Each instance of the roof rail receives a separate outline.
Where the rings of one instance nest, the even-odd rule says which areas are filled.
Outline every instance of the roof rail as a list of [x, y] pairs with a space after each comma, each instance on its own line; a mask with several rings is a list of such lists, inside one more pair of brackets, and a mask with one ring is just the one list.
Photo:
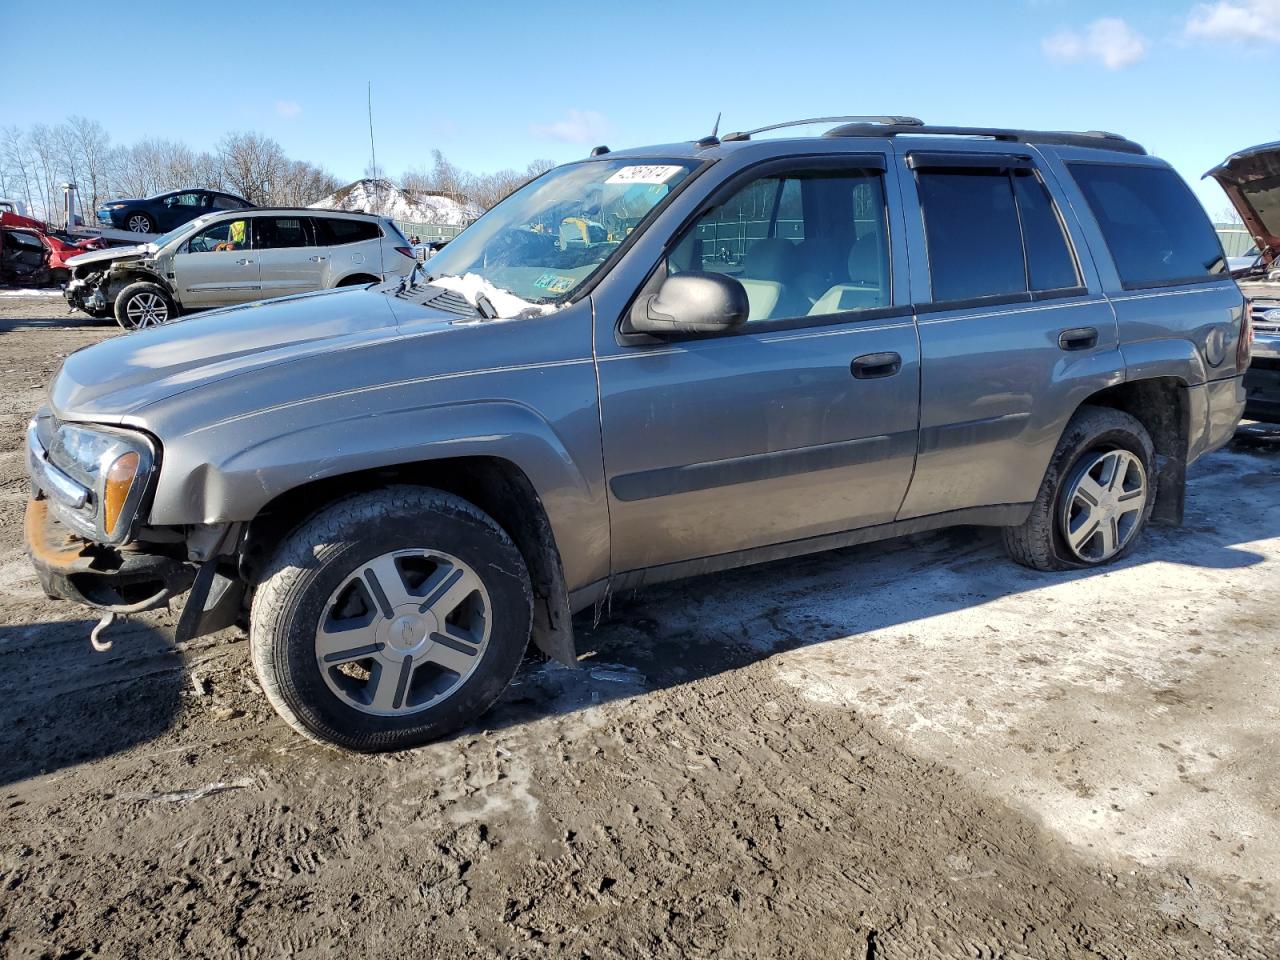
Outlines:
[[722, 142], [749, 140], [754, 135], [783, 128], [820, 123], [831, 123], [896, 126], [904, 127], [923, 126], [923, 121], [913, 117], [903, 116], [832, 116], [789, 121], [770, 125], [745, 131], [728, 134], [721, 138]]
[[859, 122], [849, 122], [828, 131], [823, 135], [829, 138], [850, 137], [935, 136], [980, 137], [1009, 142], [1078, 146], [1144, 155], [1148, 152], [1139, 144], [1115, 133], [1100, 131], [1073, 132], [1065, 131], [1043, 131], [997, 128], [938, 126], [915, 124], [887, 124]]

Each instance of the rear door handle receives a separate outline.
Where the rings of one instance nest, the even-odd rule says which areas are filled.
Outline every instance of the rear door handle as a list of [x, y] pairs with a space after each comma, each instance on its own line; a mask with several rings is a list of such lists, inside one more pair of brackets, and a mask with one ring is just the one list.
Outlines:
[[1058, 341], [1060, 348], [1069, 351], [1090, 349], [1098, 344], [1098, 331], [1090, 326], [1065, 330], [1061, 332]]
[[851, 364], [851, 374], [858, 379], [869, 379], [887, 377], [896, 374], [902, 368], [902, 359], [899, 353], [893, 352], [882, 352], [860, 356], [854, 359]]
[[316, 255], [309, 258], [312, 262], [324, 262], [328, 257]]

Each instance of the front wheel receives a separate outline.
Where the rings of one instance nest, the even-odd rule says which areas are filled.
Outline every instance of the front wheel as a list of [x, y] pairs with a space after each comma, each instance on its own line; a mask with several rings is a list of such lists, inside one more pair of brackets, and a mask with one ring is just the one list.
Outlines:
[[359, 751], [400, 750], [439, 738], [468, 724], [491, 706], [510, 682], [527, 648], [532, 620], [532, 591], [523, 558], [507, 534], [486, 514], [456, 496], [425, 488], [395, 487], [345, 498], [322, 510], [283, 540], [270, 563], [252, 604], [250, 632], [253, 663], [269, 702], [292, 727], [312, 739]]
[[154, 227], [154, 223], [148, 215], [144, 213], [133, 213], [128, 216], [126, 220], [126, 226], [128, 231], [141, 234], [149, 234], [155, 232]]
[[171, 297], [163, 287], [156, 283], [141, 281], [126, 286], [116, 298], [114, 309], [115, 318], [121, 327], [127, 330], [135, 330], [167, 323], [177, 316], [177, 309]]
[[1047, 470], [1029, 516], [1021, 525], [1004, 529], [1005, 548], [1016, 562], [1040, 570], [1058, 570], [1096, 566], [1114, 561], [1131, 549], [1148, 521], [1154, 504], [1156, 479], [1153, 443], [1146, 429], [1136, 418], [1117, 409], [1083, 406], [1067, 425]]

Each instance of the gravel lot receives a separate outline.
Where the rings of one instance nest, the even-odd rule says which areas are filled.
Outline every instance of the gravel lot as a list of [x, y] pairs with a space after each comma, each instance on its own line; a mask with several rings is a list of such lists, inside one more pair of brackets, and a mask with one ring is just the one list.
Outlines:
[[356, 758], [315, 746], [292, 734], [264, 703], [237, 630], [174, 647], [172, 612], [141, 616], [116, 629], [111, 653], [93, 654], [83, 611], [44, 598], [21, 550], [22, 431], [62, 355], [119, 331], [66, 313], [56, 296], [0, 298], [0, 892], [0, 955], [7, 957], [324, 956], [385, 955], [658, 957], [763, 956], [879, 958], [1274, 957], [1280, 953], [1280, 781], [1277, 764], [1280, 570], [1280, 432], [1247, 426], [1232, 446], [1193, 469], [1185, 528], [1153, 531], [1127, 562], [1102, 574], [1039, 575], [1010, 564], [989, 531], [955, 530], [688, 581], [616, 599], [599, 623], [579, 621], [585, 670], [569, 671], [530, 660], [484, 728], [406, 754]]

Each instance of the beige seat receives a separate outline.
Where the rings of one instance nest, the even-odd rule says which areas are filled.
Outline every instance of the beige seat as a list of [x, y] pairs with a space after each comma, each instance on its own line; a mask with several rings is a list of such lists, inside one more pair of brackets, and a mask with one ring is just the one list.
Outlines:
[[785, 315], [788, 308], [788, 285], [799, 273], [799, 250], [791, 241], [780, 238], [766, 238], [757, 241], [747, 252], [739, 279], [747, 293], [749, 302], [748, 321], [765, 320]]
[[887, 277], [885, 277], [885, 260], [880, 251], [879, 238], [869, 234], [855, 242], [849, 253], [848, 262], [849, 282], [832, 285], [814, 303], [809, 312], [810, 317], [861, 309], [869, 309], [888, 305]]

